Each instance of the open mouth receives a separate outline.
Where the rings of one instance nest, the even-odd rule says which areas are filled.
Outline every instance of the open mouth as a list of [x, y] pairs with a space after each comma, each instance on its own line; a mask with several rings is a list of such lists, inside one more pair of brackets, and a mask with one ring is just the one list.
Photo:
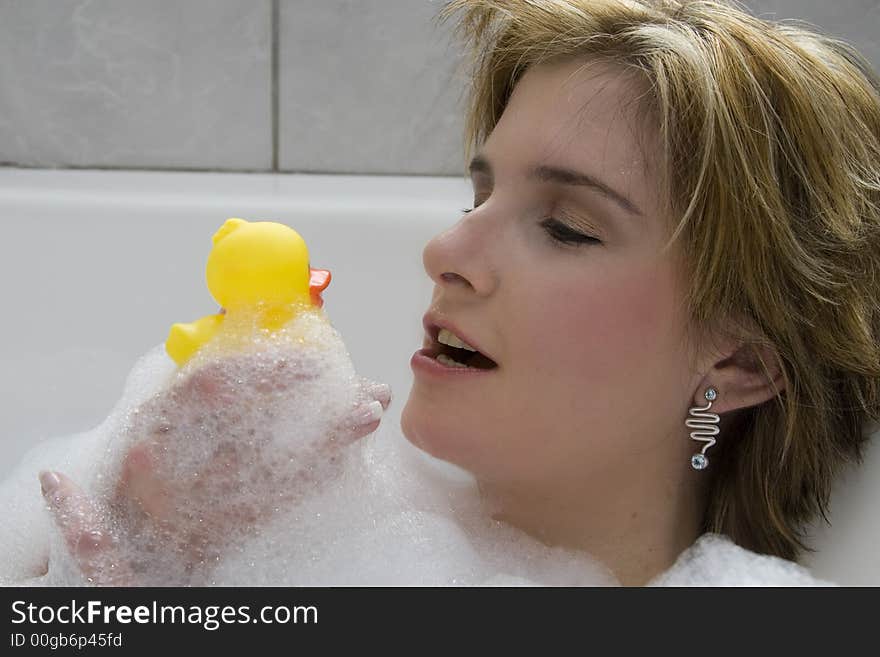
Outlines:
[[463, 341], [457, 336], [447, 329], [434, 326], [431, 330], [432, 343], [428, 348], [427, 354], [445, 366], [456, 368], [466, 368], [488, 370], [498, 368], [497, 363]]

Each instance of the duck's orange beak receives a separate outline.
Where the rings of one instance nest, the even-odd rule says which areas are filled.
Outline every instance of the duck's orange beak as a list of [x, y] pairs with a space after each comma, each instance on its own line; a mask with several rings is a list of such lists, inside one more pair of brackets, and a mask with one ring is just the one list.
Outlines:
[[323, 306], [323, 300], [321, 294], [323, 290], [327, 288], [331, 280], [331, 275], [330, 271], [310, 268], [310, 293], [312, 304], [319, 308]]

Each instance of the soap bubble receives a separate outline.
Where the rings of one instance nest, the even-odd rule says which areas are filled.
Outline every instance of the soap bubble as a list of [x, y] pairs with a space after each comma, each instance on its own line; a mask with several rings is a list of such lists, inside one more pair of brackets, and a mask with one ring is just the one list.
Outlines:
[[759, 586], [788, 587], [835, 586], [831, 583], [816, 578], [802, 565], [774, 556], [758, 554], [738, 546], [725, 536], [708, 532], [702, 536], [687, 550], [682, 553], [673, 566], [650, 581], [649, 586], [722, 587], [754, 587]]
[[[0, 493], [23, 511], [41, 506], [35, 471], [49, 468], [68, 474], [89, 492], [89, 513], [100, 519], [105, 534], [92, 539], [114, 546], [110, 557], [97, 564], [94, 580], [105, 581], [124, 571], [138, 585], [607, 585], [617, 583], [606, 568], [582, 552], [548, 547], [490, 516], [471, 477], [454, 473], [417, 452], [399, 433], [399, 427], [383, 426], [374, 435], [352, 442], [345, 423], [353, 410], [370, 399], [364, 380], [357, 375], [343, 341], [322, 314], [304, 311], [281, 331], [262, 331], [246, 318], [225, 322], [220, 334], [181, 369], [158, 347], [139, 361], [129, 377], [122, 400], [99, 428], [34, 452]], [[19, 560], [18, 573], [40, 574], [40, 560], [48, 557], [48, 572], [38, 582], [53, 585], [83, 584], [83, 576], [44, 508], [39, 527], [9, 537], [4, 555], [31, 554]], [[2, 573], [9, 581], [14, 568]]]

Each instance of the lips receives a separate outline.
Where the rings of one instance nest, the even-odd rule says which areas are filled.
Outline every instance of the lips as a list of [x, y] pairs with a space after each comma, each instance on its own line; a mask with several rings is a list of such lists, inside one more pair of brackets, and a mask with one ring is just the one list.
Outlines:
[[[475, 340], [453, 324], [428, 312], [423, 319], [423, 324], [426, 334], [424, 345], [426, 354], [435, 359], [440, 355], [444, 354], [458, 362], [479, 369], [487, 370], [499, 367], [497, 361], [487, 354]], [[438, 337], [442, 328], [448, 330], [477, 352], [472, 352], [447, 345], [439, 342]]]

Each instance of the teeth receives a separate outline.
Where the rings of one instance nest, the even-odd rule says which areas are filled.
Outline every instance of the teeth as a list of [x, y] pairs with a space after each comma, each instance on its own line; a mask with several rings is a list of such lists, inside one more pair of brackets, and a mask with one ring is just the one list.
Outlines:
[[460, 363], [449, 357], [444, 354], [439, 354], [436, 359], [440, 363], [450, 367], [460, 368], [464, 368], [473, 369], [472, 367], [465, 364]]
[[460, 339], [460, 338], [447, 329], [444, 328], [439, 331], [438, 340], [440, 343], [457, 348], [463, 349], [474, 352], [478, 351]]

